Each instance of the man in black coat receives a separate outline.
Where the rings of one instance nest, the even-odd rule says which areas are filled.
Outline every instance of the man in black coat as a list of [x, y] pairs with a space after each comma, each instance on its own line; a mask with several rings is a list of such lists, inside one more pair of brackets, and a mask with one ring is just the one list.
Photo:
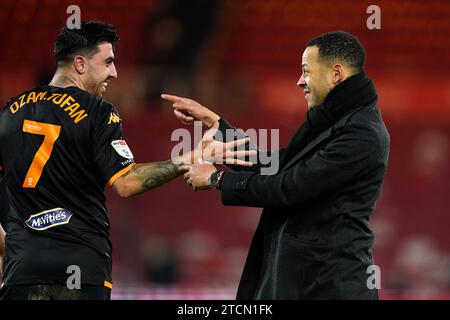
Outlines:
[[[5, 246], [5, 233], [4, 228], [6, 228], [7, 214], [9, 210], [9, 206], [6, 194], [6, 192], [3, 180], [3, 176], [2, 167], [0, 167], [0, 280], [2, 279], [3, 261]], [[0, 106], [0, 115], [3, 110]]]
[[[297, 86], [303, 88], [308, 106], [305, 122], [300, 126], [287, 147], [279, 150], [279, 168], [275, 175], [262, 175], [260, 162], [250, 169], [233, 166], [234, 171], [220, 172], [211, 164], [194, 165], [185, 176], [187, 183], [195, 190], [213, 188], [220, 189], [223, 204], [264, 208], [261, 218], [252, 242], [237, 294], [237, 299], [378, 299], [377, 286], [373, 280], [374, 261], [372, 256], [373, 234], [369, 226], [369, 220], [381, 191], [384, 175], [387, 167], [390, 138], [376, 103], [378, 98], [373, 82], [367, 78], [364, 72], [365, 52], [357, 38], [345, 32], [339, 31], [324, 34], [308, 42], [302, 57], [302, 74]], [[192, 100], [166, 95], [165, 99], [172, 101], [176, 116], [186, 124], [199, 119], [208, 127], [219, 120], [221, 133], [234, 128], [214, 113]]]

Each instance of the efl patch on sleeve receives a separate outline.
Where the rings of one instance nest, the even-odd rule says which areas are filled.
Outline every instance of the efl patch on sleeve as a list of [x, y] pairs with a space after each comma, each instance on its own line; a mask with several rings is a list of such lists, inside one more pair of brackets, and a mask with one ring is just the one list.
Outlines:
[[132, 159], [134, 158], [132, 153], [127, 144], [125, 140], [115, 140], [110, 143], [115, 150], [120, 156], [128, 159]]

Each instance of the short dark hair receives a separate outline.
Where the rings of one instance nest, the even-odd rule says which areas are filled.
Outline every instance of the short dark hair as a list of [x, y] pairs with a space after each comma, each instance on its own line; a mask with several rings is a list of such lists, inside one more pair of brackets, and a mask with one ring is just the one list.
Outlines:
[[365, 58], [365, 50], [363, 46], [355, 36], [343, 31], [337, 31], [325, 33], [311, 40], [307, 43], [307, 47], [317, 46], [319, 49], [319, 58], [329, 61], [334, 61], [339, 60], [346, 63], [358, 72], [362, 72], [364, 70]]
[[112, 44], [120, 39], [113, 25], [96, 21], [90, 21], [88, 22], [82, 22], [79, 29], [69, 29], [67, 26], [62, 29], [55, 42], [54, 49], [54, 54], [56, 62], [59, 66], [72, 60], [75, 54], [81, 53], [87, 55], [95, 54], [98, 50], [98, 44], [105, 41]]

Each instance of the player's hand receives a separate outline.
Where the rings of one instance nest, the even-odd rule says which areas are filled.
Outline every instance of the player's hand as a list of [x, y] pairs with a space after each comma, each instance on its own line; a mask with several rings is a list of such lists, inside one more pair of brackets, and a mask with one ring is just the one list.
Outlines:
[[173, 162], [187, 167], [193, 164], [200, 164], [205, 162], [219, 164], [231, 164], [243, 166], [252, 166], [253, 162], [240, 159], [238, 158], [255, 156], [257, 154], [257, 150], [233, 150], [236, 148], [249, 142], [251, 138], [245, 138], [238, 140], [225, 143], [215, 140], [214, 137], [218, 130], [219, 124], [217, 121], [210, 130], [206, 132], [195, 149], [189, 152], [184, 154], [179, 158], [173, 159]]
[[209, 178], [210, 178], [211, 174], [215, 172], [216, 170], [215, 166], [209, 163], [205, 163], [201, 164], [196, 164], [191, 166], [189, 171], [184, 174], [184, 179], [187, 185], [193, 189], [194, 191], [207, 190], [212, 188]]
[[245, 138], [238, 140], [225, 143], [213, 139], [219, 129], [219, 124], [217, 121], [204, 135], [197, 147], [195, 153], [196, 159], [195, 163], [201, 163], [206, 162], [218, 164], [231, 164], [243, 166], [252, 166], [253, 162], [239, 159], [240, 158], [249, 156], [253, 156], [257, 154], [256, 150], [242, 150], [234, 151], [234, 149], [249, 142], [251, 138]]
[[196, 121], [202, 121], [203, 125], [208, 128], [212, 127], [214, 123], [218, 122], [220, 118], [217, 114], [193, 100], [187, 98], [175, 96], [175, 95], [162, 94], [161, 97], [163, 99], [172, 102], [175, 116], [184, 124], [188, 125], [193, 123], [195, 119]]

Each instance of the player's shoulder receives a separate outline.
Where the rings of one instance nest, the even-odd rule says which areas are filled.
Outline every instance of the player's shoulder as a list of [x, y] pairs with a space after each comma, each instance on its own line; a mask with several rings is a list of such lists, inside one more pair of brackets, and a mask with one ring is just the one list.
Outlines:
[[3, 109], [5, 109], [12, 104], [17, 101], [29, 94], [29, 93], [39, 91], [41, 90], [43, 86], [37, 86], [39, 87], [34, 87], [21, 92], [18, 94], [14, 96], [9, 98], [6, 102], [3, 107]]
[[109, 103], [103, 99], [103, 98], [96, 95], [90, 93], [80, 88], [73, 86], [69, 87], [63, 89], [68, 92], [67, 93], [71, 95], [81, 104], [86, 108], [89, 109], [105, 108]]
[[107, 100], [102, 97], [89, 93], [79, 89], [81, 95], [83, 95], [86, 102], [88, 112], [90, 113], [91, 124], [95, 125], [114, 124], [119, 124], [121, 121], [121, 119], [118, 111], [114, 104]]
[[65, 88], [64, 89], [65, 92], [73, 97], [77, 103], [79, 103], [87, 112], [92, 120], [103, 118], [113, 112], [117, 113], [117, 110], [113, 104], [102, 97], [90, 93], [80, 88], [73, 86]]
[[112, 113], [118, 116], [119, 116], [118, 112], [114, 104], [104, 98], [93, 95], [94, 100], [95, 98], [97, 102], [95, 106], [95, 110], [92, 110], [94, 114], [95, 112], [96, 118], [104, 119], [105, 117], [109, 117]]

